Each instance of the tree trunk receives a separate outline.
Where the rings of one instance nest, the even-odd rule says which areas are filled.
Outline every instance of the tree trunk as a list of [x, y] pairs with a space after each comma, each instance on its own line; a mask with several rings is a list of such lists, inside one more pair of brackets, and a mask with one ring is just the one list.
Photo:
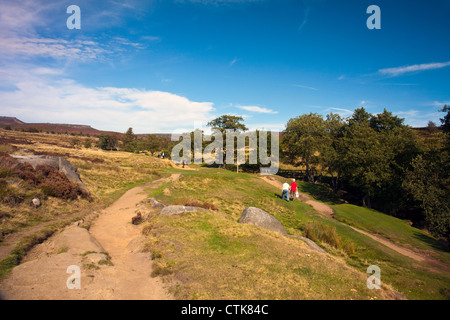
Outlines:
[[367, 193], [363, 198], [363, 206], [366, 208], [371, 208], [370, 196]]
[[309, 157], [306, 161], [306, 171], [308, 179], [309, 182], [314, 183], [314, 178], [313, 174], [311, 170], [310, 161]]

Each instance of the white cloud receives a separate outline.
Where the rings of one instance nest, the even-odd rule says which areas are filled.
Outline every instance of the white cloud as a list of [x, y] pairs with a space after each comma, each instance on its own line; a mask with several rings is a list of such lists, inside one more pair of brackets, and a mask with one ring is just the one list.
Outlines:
[[440, 108], [444, 107], [444, 105], [450, 106], [450, 100], [448, 101], [435, 101], [431, 104], [434, 106]]
[[379, 72], [380, 73], [384, 75], [393, 76], [398, 76], [406, 73], [422, 71], [429, 70], [444, 68], [445, 67], [450, 66], [450, 60], [449, 62], [435, 63], [419, 64], [408, 66], [406, 66], [391, 68], [380, 69]]
[[334, 113], [338, 114], [343, 118], [351, 116], [353, 113], [353, 111], [348, 109], [340, 108], [331, 107], [324, 110], [326, 111], [324, 112], [329, 113]]
[[275, 114], [279, 112], [275, 111], [265, 108], [257, 106], [238, 106], [238, 108], [244, 110], [252, 112], [260, 113]]
[[58, 73], [55, 71], [47, 72], [47, 75], [37, 74], [22, 70], [19, 76], [10, 74], [2, 69], [2, 75], [7, 75], [17, 89], [12, 91], [0, 91], [0, 101], [2, 101], [2, 114], [15, 116], [25, 121], [40, 122], [89, 124], [98, 129], [118, 131], [125, 131], [128, 127], [132, 127], [136, 133], [169, 132], [177, 128], [193, 128], [195, 123], [205, 123], [211, 119], [211, 113], [214, 109], [212, 102], [199, 102], [191, 101], [187, 98], [167, 92], [130, 88], [105, 87], [91, 88], [82, 85], [70, 79], [64, 78], [52, 79], [52, 73]]

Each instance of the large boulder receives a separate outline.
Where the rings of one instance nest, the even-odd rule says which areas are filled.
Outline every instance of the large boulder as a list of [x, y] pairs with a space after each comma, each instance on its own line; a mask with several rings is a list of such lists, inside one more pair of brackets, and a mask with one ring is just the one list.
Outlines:
[[15, 155], [10, 156], [22, 163], [29, 163], [35, 170], [38, 165], [45, 165], [53, 167], [58, 170], [64, 173], [68, 179], [78, 185], [84, 194], [89, 195], [89, 192], [86, 186], [83, 184], [77, 171], [77, 167], [73, 166], [69, 161], [63, 158], [55, 156], [39, 155], [29, 155], [25, 156]]
[[261, 209], [253, 207], [248, 207], [244, 209], [244, 210], [238, 222], [241, 223], [248, 223], [253, 224], [265, 229], [282, 234], [283, 235], [288, 235], [284, 228], [278, 220], [268, 213]]

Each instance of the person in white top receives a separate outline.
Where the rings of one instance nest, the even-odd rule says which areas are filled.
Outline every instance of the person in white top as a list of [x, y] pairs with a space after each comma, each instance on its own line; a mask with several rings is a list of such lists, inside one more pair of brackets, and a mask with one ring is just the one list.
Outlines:
[[282, 199], [284, 200], [285, 195], [287, 200], [289, 203], [289, 195], [290, 187], [288, 183], [286, 182], [285, 182], [282, 187]]

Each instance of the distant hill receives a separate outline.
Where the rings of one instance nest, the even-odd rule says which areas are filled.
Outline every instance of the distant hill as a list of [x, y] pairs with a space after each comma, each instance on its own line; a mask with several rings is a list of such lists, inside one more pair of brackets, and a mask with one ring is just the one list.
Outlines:
[[[21, 128], [31, 130], [35, 129], [42, 132], [62, 133], [73, 134], [80, 134], [85, 135], [98, 136], [102, 134], [107, 134], [119, 137], [124, 134], [123, 133], [111, 131], [104, 131], [93, 128], [89, 125], [71, 124], [42, 123], [26, 123], [14, 117], [0, 116], [0, 127], [10, 127], [13, 129], [19, 129]], [[172, 136], [169, 134], [160, 134], [156, 133], [156, 135], [167, 137]], [[146, 135], [137, 135], [141, 137]]]
[[4, 126], [8, 126], [20, 125], [25, 124], [25, 123], [15, 117], [10, 117], [0, 116], [0, 125]]

